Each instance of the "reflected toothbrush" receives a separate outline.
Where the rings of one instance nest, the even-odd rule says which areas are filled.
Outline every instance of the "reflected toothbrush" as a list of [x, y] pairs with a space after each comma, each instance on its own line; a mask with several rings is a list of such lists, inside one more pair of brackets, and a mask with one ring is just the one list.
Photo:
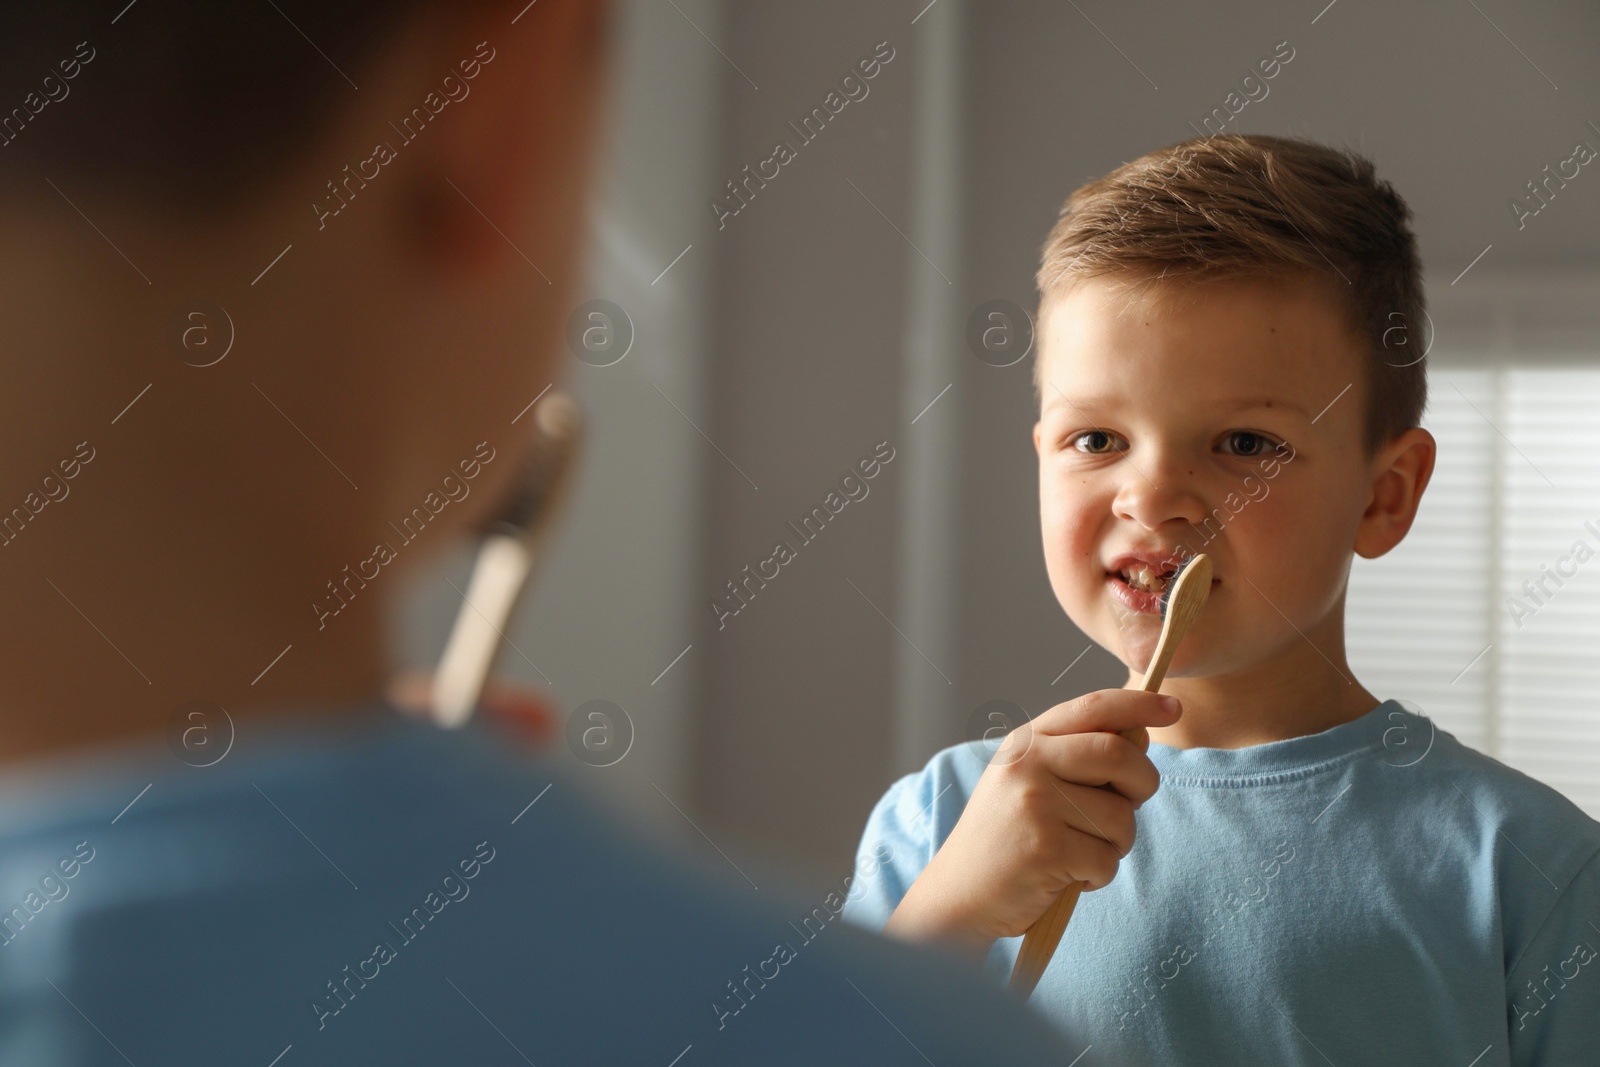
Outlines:
[[459, 727], [467, 721], [479, 700], [502, 641], [503, 632], [520, 595], [542, 555], [549, 530], [566, 497], [581, 439], [581, 418], [575, 402], [565, 393], [554, 389], [533, 407], [537, 439], [521, 473], [521, 487], [487, 529], [463, 602], [433, 680], [431, 708], [432, 718], [443, 727]]

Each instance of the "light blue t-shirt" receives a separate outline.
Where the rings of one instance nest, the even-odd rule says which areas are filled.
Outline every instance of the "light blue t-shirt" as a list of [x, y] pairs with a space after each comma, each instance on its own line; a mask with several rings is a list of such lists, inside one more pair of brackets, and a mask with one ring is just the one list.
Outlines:
[[720, 884], [607, 818], [579, 795], [576, 772], [527, 754], [484, 723], [447, 733], [380, 706], [329, 727], [254, 726], [213, 767], [187, 767], [163, 747], [0, 777], [0, 1065], [65, 1066], [506, 1064], [698, 1067], [709, 1064], [1063, 1064], [1069, 1057], [1050, 1025], [956, 961], [873, 937], [837, 918], [843, 902], [833, 893], [812, 901], [784, 891], [745, 859], [761, 888]]
[[[1077, 1067], [1099, 1064], [1448, 1065], [1600, 1065], [1600, 824], [1543, 784], [1465, 746], [1421, 714], [1388, 700], [1358, 719], [1320, 733], [1236, 750], [1149, 746], [1161, 787], [1137, 812], [1137, 840], [1108, 887], [1083, 894], [1032, 1001], [1086, 1052]], [[892, 786], [871, 813], [862, 842], [848, 919], [879, 930], [956, 823], [985, 765], [988, 749], [977, 744], [950, 747]], [[997, 983], [1007, 979], [1022, 938], [998, 940], [985, 963]]]

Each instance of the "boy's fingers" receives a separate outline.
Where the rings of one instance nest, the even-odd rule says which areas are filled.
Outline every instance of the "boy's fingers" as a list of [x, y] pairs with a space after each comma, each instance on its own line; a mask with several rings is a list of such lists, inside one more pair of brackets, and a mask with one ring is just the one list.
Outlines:
[[1181, 709], [1175, 697], [1135, 690], [1107, 689], [1092, 692], [1055, 706], [1037, 716], [1030, 724], [1037, 733], [1057, 735], [1098, 731], [1117, 733], [1138, 726], [1150, 727], [1171, 725], [1180, 717]]
[[[486, 682], [478, 703], [496, 722], [506, 726], [530, 743], [542, 746], [554, 739], [560, 717], [548, 700], [535, 690], [513, 682], [491, 677]], [[396, 675], [387, 686], [386, 697], [397, 709], [415, 718], [430, 720], [432, 715], [434, 675], [427, 671], [407, 670]]]
[[1123, 853], [1115, 846], [1091, 832], [1086, 833], [1075, 829], [1070, 829], [1066, 832], [1074, 837], [1073, 847], [1062, 867], [1062, 872], [1075, 881], [1086, 881], [1085, 892], [1105, 887], [1116, 875]]
[[1069, 783], [1054, 783], [1059, 800], [1057, 807], [1060, 816], [1070, 827], [1104, 840], [1111, 844], [1120, 856], [1125, 856], [1133, 847], [1136, 836], [1136, 823], [1133, 806], [1127, 798], [1107, 790]]
[[1154, 765], [1139, 747], [1117, 734], [1096, 731], [1058, 736], [1040, 736], [1033, 739], [1034, 758], [1038, 759], [1048, 771], [1063, 782], [1089, 786], [1109, 786], [1137, 807], [1153, 796], [1159, 785], [1160, 776]]

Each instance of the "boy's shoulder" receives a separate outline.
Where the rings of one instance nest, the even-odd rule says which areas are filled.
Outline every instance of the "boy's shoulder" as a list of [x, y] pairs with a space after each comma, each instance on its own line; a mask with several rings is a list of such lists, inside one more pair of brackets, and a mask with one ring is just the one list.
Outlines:
[[987, 765], [992, 745], [960, 743], [935, 752], [921, 767], [896, 779], [876, 802], [868, 818], [858, 850], [857, 872], [906, 865], [903, 891], [950, 834], [965, 809], [966, 803]]
[[962, 742], [937, 750], [919, 767], [900, 776], [885, 790], [884, 799], [903, 804], [920, 797], [923, 804], [930, 803], [934, 794], [930, 792], [948, 790], [969, 794], [986, 768], [994, 746], [978, 742]]
[[1540, 965], [1569, 956], [1575, 944], [1588, 948], [1594, 927], [1590, 918], [1600, 904], [1600, 823], [1554, 787], [1437, 729], [1434, 743], [1415, 768], [1425, 772], [1407, 787], [1428, 794], [1428, 806], [1411, 817], [1392, 809], [1393, 826], [1403, 830], [1408, 846], [1394, 850], [1406, 863], [1432, 870], [1435, 883], [1452, 882], [1451, 895], [1472, 902], [1467, 910], [1492, 921], [1503, 949], [1507, 987], [1528, 1003], [1513, 1006], [1519, 1021], [1513, 1043], [1528, 1017], [1540, 1014], [1544, 1006], [1536, 995], [1525, 996], [1519, 983], [1533, 977]]
[[1431, 777], [1432, 789], [1444, 801], [1465, 805], [1471, 819], [1486, 833], [1492, 832], [1540, 873], [1543, 878], [1561, 887], [1600, 851], [1600, 823], [1555, 787], [1468, 745], [1440, 728], [1428, 757], [1440, 757]]

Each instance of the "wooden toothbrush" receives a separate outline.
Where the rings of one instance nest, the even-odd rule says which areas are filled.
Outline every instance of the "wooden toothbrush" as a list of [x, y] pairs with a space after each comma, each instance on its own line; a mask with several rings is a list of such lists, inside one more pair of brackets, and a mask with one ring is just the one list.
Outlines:
[[[1208, 556], [1201, 554], [1185, 559], [1166, 586], [1161, 599], [1162, 628], [1148, 669], [1139, 690], [1145, 692], [1158, 692], [1175, 650], [1206, 601], [1210, 591], [1213, 568]], [[1026, 932], [1009, 981], [1009, 987], [1026, 998], [1030, 996], [1059, 944], [1080, 895], [1087, 882], [1078, 882], [1068, 886]], [[1145, 750], [1148, 744], [1147, 731], [1141, 726], [1120, 732], [1121, 736]]]

